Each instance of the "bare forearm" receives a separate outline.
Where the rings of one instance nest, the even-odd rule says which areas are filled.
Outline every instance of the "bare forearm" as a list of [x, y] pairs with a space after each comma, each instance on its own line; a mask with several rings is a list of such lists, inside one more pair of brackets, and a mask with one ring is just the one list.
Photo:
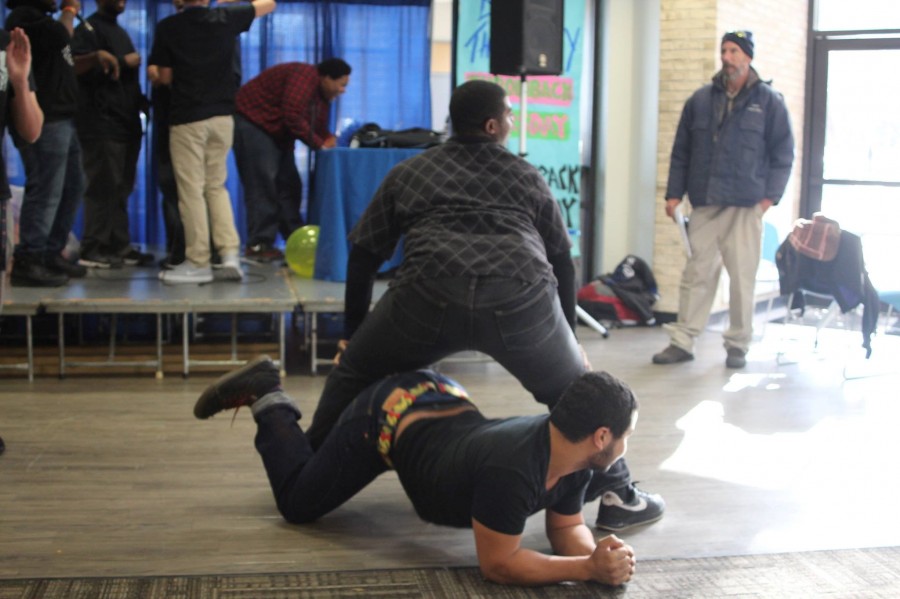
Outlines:
[[27, 82], [18, 84], [13, 83], [15, 93], [11, 103], [12, 121], [17, 133], [27, 142], [32, 143], [39, 138], [43, 124], [44, 116], [36, 97], [35, 93], [28, 88]]
[[596, 544], [592, 531], [585, 525], [579, 525], [566, 528], [548, 531], [548, 537], [554, 552], [559, 555], [566, 556], [588, 556], [592, 554], [596, 548]]
[[521, 548], [501, 563], [496, 563], [489, 566], [482, 564], [481, 569], [484, 576], [491, 581], [501, 584], [529, 586], [556, 583], [566, 581], [586, 581], [591, 580], [590, 559], [589, 555], [579, 556], [564, 556], [548, 555], [528, 549]]

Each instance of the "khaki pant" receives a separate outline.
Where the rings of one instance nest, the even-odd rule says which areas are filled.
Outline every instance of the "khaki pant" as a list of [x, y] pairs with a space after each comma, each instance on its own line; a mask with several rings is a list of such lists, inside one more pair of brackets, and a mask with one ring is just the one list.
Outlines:
[[693, 352], [694, 340], [706, 326], [715, 296], [723, 264], [730, 278], [729, 301], [729, 328], [723, 335], [725, 348], [736, 348], [747, 352], [752, 336], [755, 280], [761, 253], [762, 210], [758, 204], [750, 208], [736, 207], [707, 206], [695, 208], [691, 213], [688, 231], [692, 254], [685, 267], [680, 286], [678, 322], [664, 325], [672, 344], [689, 352]]
[[211, 228], [213, 242], [220, 255], [237, 254], [240, 247], [240, 239], [235, 226], [231, 200], [225, 185], [227, 174], [227, 157], [232, 144], [234, 127], [233, 117], [228, 115], [170, 127], [170, 153], [176, 180], [179, 199], [179, 209], [185, 232], [186, 258], [200, 267], [209, 265], [211, 254], [209, 239]]

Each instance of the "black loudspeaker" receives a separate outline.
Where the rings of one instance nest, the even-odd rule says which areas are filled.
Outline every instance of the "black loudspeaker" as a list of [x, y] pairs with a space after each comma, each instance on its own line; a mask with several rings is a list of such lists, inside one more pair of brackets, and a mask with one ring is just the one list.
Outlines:
[[491, 35], [490, 70], [491, 74], [516, 75], [558, 75], [562, 73], [563, 35], [563, 0], [492, 0], [490, 31]]

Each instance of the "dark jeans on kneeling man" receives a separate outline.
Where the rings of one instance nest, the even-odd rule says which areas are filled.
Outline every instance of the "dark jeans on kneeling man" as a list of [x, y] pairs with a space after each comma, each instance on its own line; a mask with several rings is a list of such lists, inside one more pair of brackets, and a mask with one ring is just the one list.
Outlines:
[[[533, 283], [498, 277], [458, 277], [401, 284], [391, 287], [368, 315], [354, 335], [338, 366], [329, 373], [308, 433], [313, 448], [321, 445], [345, 408], [370, 384], [392, 374], [426, 368], [457, 351], [476, 350], [491, 356], [516, 378], [540, 402], [552, 408], [568, 386], [585, 371], [580, 348], [562, 310], [555, 285], [544, 281]], [[619, 460], [608, 473], [596, 473], [604, 491], [630, 484], [630, 475], [623, 460]]]

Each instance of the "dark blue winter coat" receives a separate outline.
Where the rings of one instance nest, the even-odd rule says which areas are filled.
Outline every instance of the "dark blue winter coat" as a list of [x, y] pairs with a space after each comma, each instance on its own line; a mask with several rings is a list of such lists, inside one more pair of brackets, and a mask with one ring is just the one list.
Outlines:
[[760, 80], [756, 71], [751, 68], [747, 83], [735, 99], [731, 111], [727, 111], [728, 102], [722, 72], [718, 73], [711, 82], [694, 93], [684, 106], [672, 150], [666, 198], [681, 198], [687, 193], [692, 206], [716, 205], [749, 207], [767, 198], [778, 204], [789, 178], [794, 156], [794, 143], [789, 116], [782, 96], [767, 83]]

